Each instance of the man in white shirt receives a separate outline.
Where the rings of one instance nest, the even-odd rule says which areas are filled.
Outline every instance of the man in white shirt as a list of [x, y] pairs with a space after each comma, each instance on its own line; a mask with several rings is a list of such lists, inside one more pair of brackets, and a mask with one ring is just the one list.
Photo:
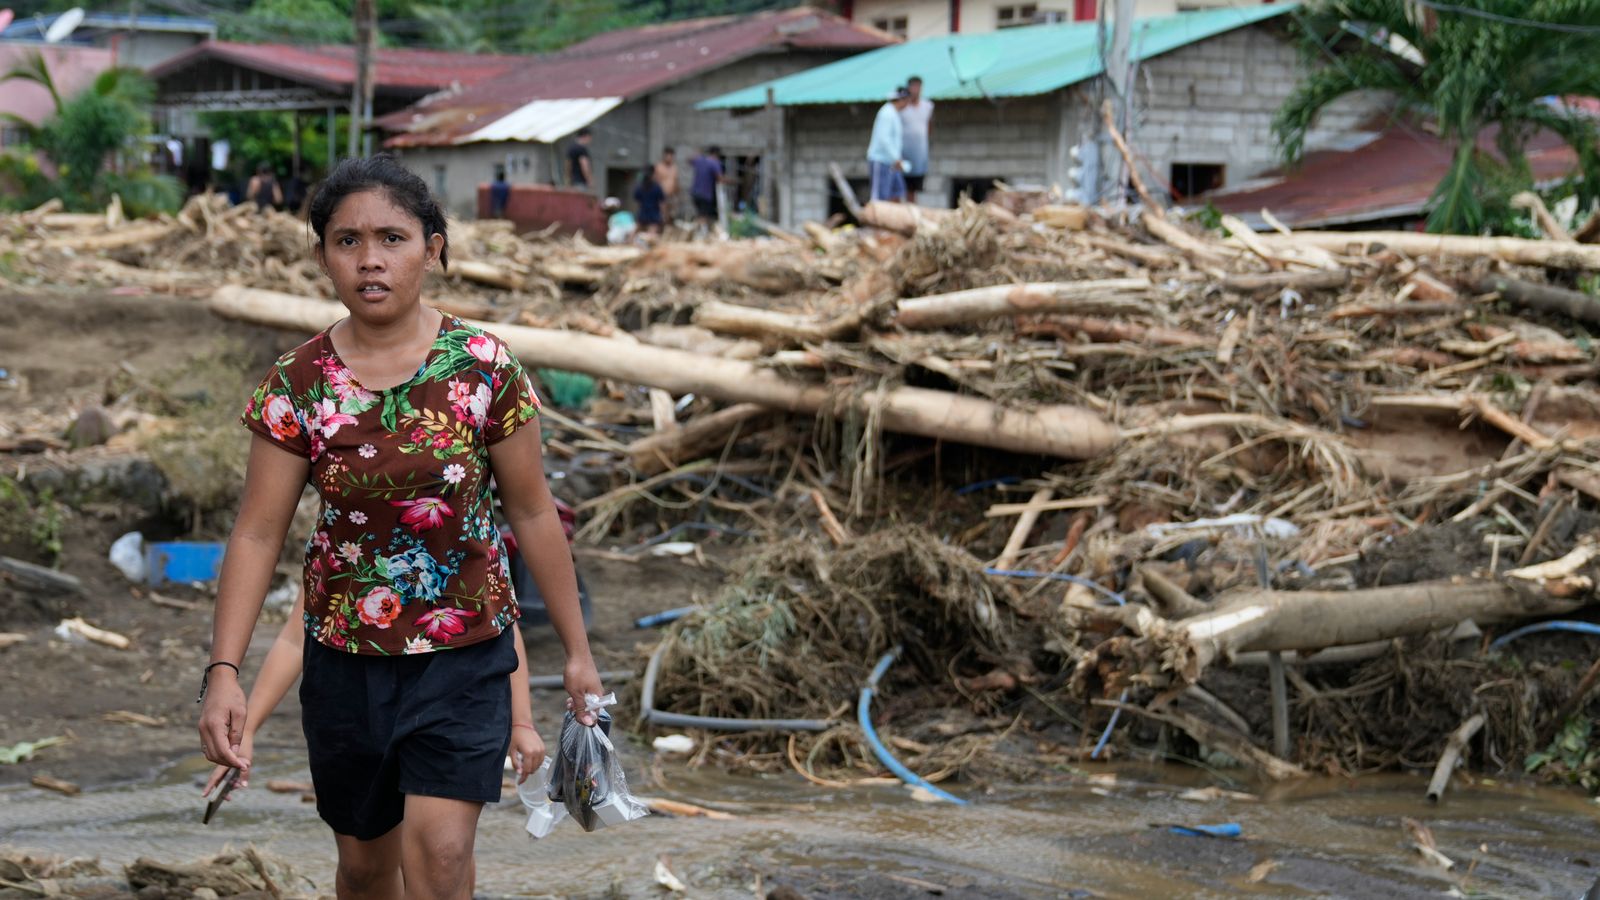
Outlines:
[[922, 97], [923, 82], [919, 76], [913, 76], [907, 81], [908, 101], [900, 111], [903, 129], [903, 154], [906, 164], [907, 201], [915, 203], [918, 194], [923, 188], [929, 160], [929, 140], [934, 103]]
[[871, 200], [899, 202], [905, 199], [903, 130], [900, 112], [908, 101], [909, 95], [905, 87], [896, 89], [891, 99], [880, 108], [875, 118], [867, 155], [869, 164]]

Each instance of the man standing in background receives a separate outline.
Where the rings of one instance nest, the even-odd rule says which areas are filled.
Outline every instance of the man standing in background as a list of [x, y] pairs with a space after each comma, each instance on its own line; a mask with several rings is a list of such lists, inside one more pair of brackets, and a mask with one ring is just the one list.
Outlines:
[[708, 230], [714, 231], [719, 217], [717, 194], [718, 185], [725, 179], [720, 147], [713, 145], [705, 149], [691, 161], [693, 173], [690, 195], [695, 209], [697, 223], [703, 224]]
[[900, 114], [908, 102], [909, 94], [905, 87], [896, 89], [889, 101], [883, 104], [875, 117], [867, 155], [870, 173], [870, 200], [885, 201], [899, 202], [905, 200], [903, 126]]
[[589, 147], [592, 137], [591, 132], [587, 127], [579, 130], [573, 143], [568, 146], [567, 154], [569, 182], [572, 187], [587, 190], [593, 182], [591, 161]]
[[653, 176], [662, 191], [662, 204], [664, 220], [676, 220], [676, 199], [679, 186], [679, 177], [674, 148], [665, 147], [660, 158], [653, 168]]
[[899, 113], [903, 128], [903, 155], [907, 165], [906, 176], [906, 192], [908, 202], [915, 203], [918, 195], [923, 189], [929, 161], [929, 140], [934, 103], [922, 97], [923, 82], [919, 76], [912, 76], [907, 83], [908, 99], [904, 108]]

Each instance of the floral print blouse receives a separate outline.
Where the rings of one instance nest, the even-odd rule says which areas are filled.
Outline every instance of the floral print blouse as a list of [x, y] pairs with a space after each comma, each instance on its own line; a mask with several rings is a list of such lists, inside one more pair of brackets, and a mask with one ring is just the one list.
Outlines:
[[335, 351], [328, 329], [280, 358], [254, 393], [241, 419], [246, 428], [311, 461], [310, 480], [321, 497], [321, 517], [307, 545], [304, 577], [307, 632], [332, 649], [372, 655], [425, 653], [468, 645], [497, 636], [518, 618], [504, 547], [492, 515], [488, 448], [536, 416], [540, 405], [523, 368], [500, 340], [445, 314], [438, 336], [418, 372], [406, 383], [378, 392], [363, 387]]

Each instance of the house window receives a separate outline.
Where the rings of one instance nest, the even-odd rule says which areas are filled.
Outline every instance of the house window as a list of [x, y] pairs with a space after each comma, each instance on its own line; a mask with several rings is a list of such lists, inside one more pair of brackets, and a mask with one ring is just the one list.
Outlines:
[[996, 12], [996, 27], [1001, 29], [1031, 25], [1038, 12], [1038, 5], [1030, 3], [997, 7]]
[[447, 166], [441, 164], [437, 164], [433, 167], [434, 181], [434, 187], [433, 191], [436, 197], [442, 199], [447, 197], [446, 185], [447, 183]]
[[908, 16], [891, 16], [872, 19], [873, 27], [899, 38], [906, 39], [908, 32]]
[[1223, 186], [1225, 182], [1225, 165], [1217, 164], [1175, 162], [1170, 167], [1170, 182], [1175, 200], [1184, 201]]
[[[830, 223], [850, 221], [849, 209], [832, 177], [824, 178], [827, 201], [827, 218]], [[847, 178], [847, 183], [858, 203], [865, 203], [870, 197], [870, 179], [862, 177]]]
[[951, 208], [959, 207], [962, 196], [970, 198], [974, 202], [981, 203], [994, 188], [999, 179], [992, 177], [950, 177], [948, 181], [948, 203]]

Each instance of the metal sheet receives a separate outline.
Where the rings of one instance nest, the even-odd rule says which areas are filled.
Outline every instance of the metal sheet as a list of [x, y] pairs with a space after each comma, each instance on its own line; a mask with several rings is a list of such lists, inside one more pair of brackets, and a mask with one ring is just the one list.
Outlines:
[[534, 100], [460, 139], [459, 143], [494, 141], [529, 141], [552, 143], [595, 121], [622, 103], [622, 97], [602, 97], [544, 100]]

